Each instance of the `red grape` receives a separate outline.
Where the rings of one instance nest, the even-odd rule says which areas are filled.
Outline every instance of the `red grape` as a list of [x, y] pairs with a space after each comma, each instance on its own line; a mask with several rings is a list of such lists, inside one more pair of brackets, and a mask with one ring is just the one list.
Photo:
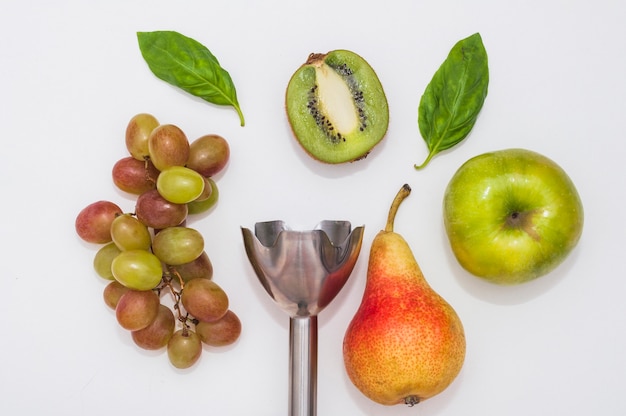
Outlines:
[[134, 116], [128, 123], [125, 135], [125, 140], [126, 146], [129, 152], [135, 159], [144, 160], [149, 156], [148, 145], [148, 140], [149, 136], [154, 129], [159, 126], [158, 120], [152, 115], [145, 113], [141, 113]]
[[176, 272], [181, 278], [184, 283], [196, 278], [200, 278], [211, 279], [213, 275], [213, 266], [207, 253], [203, 251], [203, 253], [197, 258], [191, 262], [175, 266], [169, 266], [169, 269]]
[[112, 241], [110, 232], [111, 224], [117, 215], [123, 214], [121, 208], [113, 202], [103, 200], [92, 203], [80, 211], [75, 221], [75, 228], [78, 235], [85, 241], [92, 243], [105, 244]]
[[187, 137], [181, 129], [174, 125], [170, 124], [161, 125], [153, 130], [149, 137], [148, 142], [150, 158], [156, 168], [160, 171], [172, 166], [185, 166], [189, 156], [189, 143]]
[[112, 178], [115, 185], [121, 190], [129, 193], [138, 195], [143, 193], [156, 187], [156, 182], [159, 172], [150, 160], [138, 160], [132, 157], [125, 157], [116, 162], [112, 170]]
[[135, 213], [138, 219], [147, 226], [156, 229], [163, 229], [169, 227], [180, 225], [186, 218], [188, 214], [188, 207], [184, 204], [175, 204], [168, 201], [159, 194], [158, 190], [154, 189], [140, 195], [137, 199], [135, 209]]
[[131, 332], [132, 338], [136, 345], [144, 349], [151, 350], [159, 349], [166, 346], [175, 329], [176, 320], [170, 308], [161, 304], [156, 318], [145, 328]]
[[160, 300], [157, 294], [150, 290], [144, 291], [134, 290], [130, 289], [119, 298], [115, 309], [117, 321], [124, 329], [134, 331], [139, 330], [144, 328], [151, 324], [157, 316], [159, 310]]
[[[187, 204], [188, 214], [194, 215], [206, 212], [214, 206], [218, 202], [219, 198], [219, 191], [217, 186], [215, 182], [210, 178], [206, 178], [211, 187], [211, 191], [210, 196], [206, 199], [202, 200], [198, 200], [192, 201]], [[205, 183], [205, 187], [207, 186]]]
[[229, 345], [235, 342], [240, 336], [242, 328], [241, 322], [237, 315], [229, 309], [226, 314], [217, 321], [211, 322], [200, 321], [196, 326], [196, 332], [200, 337], [202, 342], [208, 345], [217, 347]]
[[187, 167], [196, 171], [206, 177], [213, 176], [222, 170], [230, 159], [230, 149], [227, 141], [221, 136], [214, 134], [210, 134], [201, 137], [192, 142], [190, 145], [189, 155], [187, 163]]
[[121, 296], [131, 289], [114, 280], [108, 284], [105, 288], [103, 292], [103, 298], [106, 305], [112, 309], [115, 310], [119, 300]]
[[229, 306], [229, 299], [225, 292], [221, 287], [211, 280], [200, 278], [196, 278], [187, 282], [182, 290], [181, 299], [184, 309], [200, 321], [212, 322], [218, 320], [224, 316], [228, 310]]
[[197, 201], [195, 202], [206, 201], [212, 194], [213, 187], [212, 187], [210, 178], [206, 177], [203, 176], [204, 185], [202, 193], [193, 201], [192, 202]]

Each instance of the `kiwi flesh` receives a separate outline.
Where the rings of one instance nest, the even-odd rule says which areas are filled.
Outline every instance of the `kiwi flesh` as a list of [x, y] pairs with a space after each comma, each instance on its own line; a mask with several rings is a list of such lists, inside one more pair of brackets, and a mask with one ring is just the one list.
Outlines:
[[286, 108], [288, 119], [295, 137], [306, 152], [313, 158], [325, 163], [334, 164], [349, 162], [365, 158], [376, 144], [381, 141], [387, 132], [389, 117], [388, 103], [380, 81], [371, 66], [360, 56], [348, 50], [335, 50], [325, 54], [311, 53], [306, 62], [294, 73], [289, 82], [286, 94]]

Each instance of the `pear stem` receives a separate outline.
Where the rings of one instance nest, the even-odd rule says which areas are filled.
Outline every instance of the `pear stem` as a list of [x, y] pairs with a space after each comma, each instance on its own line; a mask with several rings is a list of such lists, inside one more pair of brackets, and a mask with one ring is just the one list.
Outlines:
[[394, 224], [395, 217], [399, 207], [403, 200], [410, 194], [411, 190], [410, 186], [408, 184], [404, 184], [398, 192], [395, 197], [392, 203], [390, 208], [386, 225], [385, 230], [387, 232], [393, 232]]
[[414, 395], [409, 395], [411, 396], [407, 396], [404, 400], [404, 402], [408, 407], [412, 407], [414, 406], [420, 402], [420, 398], [418, 396]]

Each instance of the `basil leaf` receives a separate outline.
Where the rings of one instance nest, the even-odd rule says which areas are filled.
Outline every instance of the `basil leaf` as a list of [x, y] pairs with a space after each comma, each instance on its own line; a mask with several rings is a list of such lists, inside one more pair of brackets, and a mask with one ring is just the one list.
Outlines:
[[426, 166], [437, 153], [455, 146], [469, 134], [473, 127], [487, 95], [489, 79], [488, 58], [480, 34], [477, 33], [456, 43], [443, 63], [434, 75], [421, 98], [418, 110], [418, 123], [420, 132], [429, 149], [429, 155], [421, 165], [415, 165], [416, 170]]
[[222, 68], [214, 55], [202, 44], [175, 31], [156, 31], [152, 32], [138, 32], [137, 36], [140, 50], [151, 71], [159, 78], [193, 95], [213, 104], [234, 106], [239, 116], [242, 127], [245, 123], [244, 118], [238, 102], [235, 86], [228, 72]]

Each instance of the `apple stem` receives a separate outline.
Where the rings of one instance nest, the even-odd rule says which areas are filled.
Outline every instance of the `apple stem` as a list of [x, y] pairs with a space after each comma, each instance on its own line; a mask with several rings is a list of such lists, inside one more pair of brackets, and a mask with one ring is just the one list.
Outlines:
[[393, 232], [394, 224], [395, 217], [399, 207], [403, 200], [410, 194], [411, 190], [410, 186], [408, 184], [404, 184], [398, 192], [395, 197], [392, 203], [390, 208], [386, 225], [385, 230], [387, 232]]

